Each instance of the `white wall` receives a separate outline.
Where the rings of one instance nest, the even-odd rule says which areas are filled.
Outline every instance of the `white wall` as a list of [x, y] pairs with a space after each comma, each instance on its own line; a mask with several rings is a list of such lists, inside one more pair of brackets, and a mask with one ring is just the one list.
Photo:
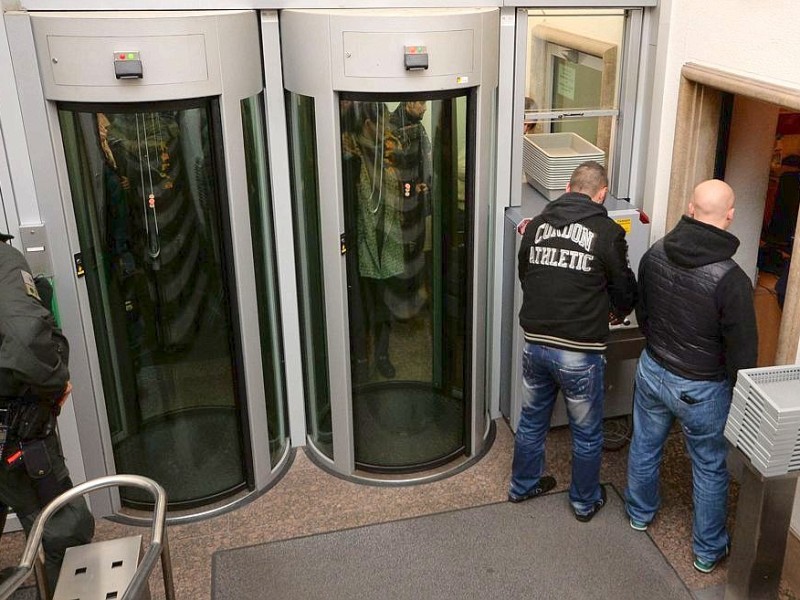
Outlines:
[[[681, 66], [689, 61], [762, 81], [800, 90], [800, 67], [797, 41], [800, 37], [797, 0], [773, 0], [768, 3], [754, 3], [748, 0], [661, 0], [659, 9], [659, 33], [655, 67], [653, 106], [645, 183], [645, 209], [652, 218], [652, 236], [655, 240], [664, 234]], [[796, 496], [792, 528], [800, 536], [800, 497]]]
[[661, 0], [656, 71], [656, 87], [663, 85], [663, 93], [654, 93], [654, 120], [651, 125], [652, 143], [648, 157], [647, 202], [652, 203], [653, 239], [663, 236], [664, 230], [680, 71], [685, 62], [694, 62], [756, 79], [800, 90], [800, 67], [797, 58], [797, 41], [800, 37], [800, 21], [797, 17], [797, 0], [774, 0], [766, 4], [755, 4], [747, 0], [706, 0], [702, 3], [691, 0]]

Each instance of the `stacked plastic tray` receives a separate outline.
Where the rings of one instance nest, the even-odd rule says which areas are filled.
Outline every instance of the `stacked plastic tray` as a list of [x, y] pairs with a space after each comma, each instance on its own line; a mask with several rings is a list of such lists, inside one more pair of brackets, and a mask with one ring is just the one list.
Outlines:
[[528, 134], [524, 135], [523, 167], [528, 183], [552, 200], [554, 191], [557, 195], [563, 193], [574, 169], [585, 161], [594, 160], [604, 166], [605, 154], [602, 150], [575, 133], [571, 132]]
[[744, 370], [739, 372], [725, 431], [726, 438], [746, 455], [757, 470], [766, 477], [783, 475], [800, 469], [800, 365], [793, 365]]

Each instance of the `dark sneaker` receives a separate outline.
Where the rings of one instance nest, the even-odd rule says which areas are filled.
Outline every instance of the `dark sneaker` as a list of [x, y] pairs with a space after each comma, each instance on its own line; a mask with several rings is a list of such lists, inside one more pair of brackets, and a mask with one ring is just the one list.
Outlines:
[[556, 485], [556, 480], [550, 476], [542, 476], [540, 479], [536, 487], [526, 494], [519, 496], [514, 495], [510, 493], [508, 495], [508, 501], [514, 503], [518, 503], [544, 494], [553, 489]]
[[730, 544], [725, 549], [723, 555], [716, 559], [709, 561], [701, 558], [695, 555], [693, 565], [696, 570], [702, 573], [707, 574], [713, 572], [716, 567], [727, 557], [730, 552]]
[[637, 531], [641, 531], [642, 532], [647, 531], [649, 524], [645, 522], [637, 520], [630, 517], [629, 522], [631, 528]]
[[601, 496], [600, 500], [596, 501], [588, 513], [580, 513], [576, 512], [574, 513], [577, 520], [581, 522], [588, 522], [605, 506], [607, 499], [605, 487], [604, 485], [600, 485], [601, 492]]

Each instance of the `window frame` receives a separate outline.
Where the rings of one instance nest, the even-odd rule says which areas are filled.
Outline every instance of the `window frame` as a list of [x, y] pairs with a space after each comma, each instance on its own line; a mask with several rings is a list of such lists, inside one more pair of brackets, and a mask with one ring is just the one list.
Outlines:
[[[549, 2], [546, 9], [597, 9], [621, 7], [625, 10], [622, 44], [618, 58], [619, 63], [616, 91], [616, 108], [606, 109], [601, 108], [581, 111], [582, 118], [597, 117], [614, 117], [610, 155], [607, 161], [610, 165], [609, 176], [611, 184], [610, 191], [614, 197], [629, 199], [632, 194], [632, 170], [636, 149], [636, 123], [639, 80], [640, 72], [644, 65], [644, 58], [642, 45], [645, 7], [651, 5], [645, 2], [633, 6], [616, 3], [594, 2], [590, 3], [574, 2]], [[516, 10], [516, 26], [514, 40], [515, 69], [514, 73], [510, 206], [520, 206], [524, 183], [522, 166], [523, 138], [516, 133], [523, 130], [525, 122], [530, 119], [543, 120], [556, 118], [575, 110], [525, 111], [526, 78], [529, 67], [528, 46], [528, 27], [529, 9], [534, 9], [529, 2]]]

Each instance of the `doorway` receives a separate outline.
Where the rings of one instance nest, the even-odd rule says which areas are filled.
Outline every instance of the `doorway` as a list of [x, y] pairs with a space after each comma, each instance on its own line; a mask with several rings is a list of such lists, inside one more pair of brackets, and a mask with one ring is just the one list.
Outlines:
[[773, 366], [777, 349], [777, 338], [787, 290], [800, 198], [800, 113], [781, 108], [779, 112], [769, 170], [769, 180], [765, 200], [764, 214], [759, 244], [757, 285], [755, 298], [757, 316], [759, 323], [759, 366]]
[[[666, 226], [670, 230], [684, 213], [693, 188], [699, 182], [714, 176], [720, 130], [720, 117], [726, 93], [735, 96], [734, 113], [738, 105], [743, 110], [733, 121], [734, 128], [740, 126], [739, 132], [732, 131], [726, 162], [725, 179], [736, 190], [738, 199], [734, 233], [743, 242], [745, 261], [737, 253], [737, 261], [756, 282], [757, 260], [768, 192], [769, 170], [773, 160], [774, 136], [780, 110], [800, 111], [800, 92], [703, 66], [689, 63], [683, 66], [679, 95]], [[788, 272], [784, 310], [780, 316], [773, 365], [794, 363], [800, 338], [800, 307], [797, 302], [800, 291], [800, 261], [794, 261]], [[796, 236], [790, 251], [795, 252]], [[751, 196], [742, 190], [755, 190]]]

